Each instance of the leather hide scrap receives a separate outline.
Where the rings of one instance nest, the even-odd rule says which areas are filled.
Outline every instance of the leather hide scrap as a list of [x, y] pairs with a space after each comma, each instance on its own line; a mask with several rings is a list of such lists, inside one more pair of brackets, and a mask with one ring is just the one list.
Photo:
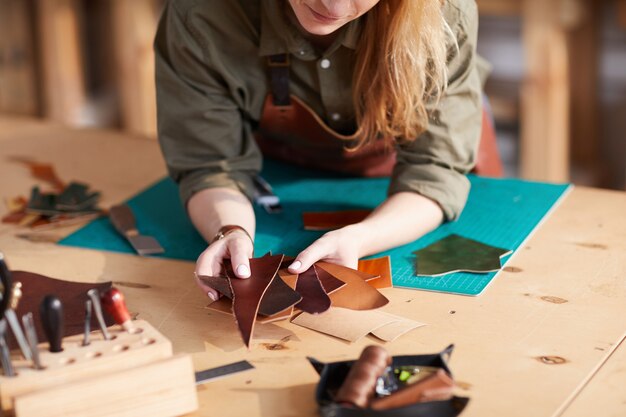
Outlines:
[[275, 277], [283, 259], [283, 255], [267, 256], [250, 260], [251, 277], [247, 279], [228, 279], [233, 297], [233, 302], [232, 307], [235, 318], [245, 345], [249, 348], [256, 318], [262, 298]]

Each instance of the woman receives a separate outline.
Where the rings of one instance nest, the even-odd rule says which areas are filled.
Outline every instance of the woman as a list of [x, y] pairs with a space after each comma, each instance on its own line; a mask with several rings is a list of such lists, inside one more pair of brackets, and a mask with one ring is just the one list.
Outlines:
[[[298, 255], [288, 269], [299, 274], [321, 259], [355, 268], [359, 258], [413, 241], [445, 221], [457, 218], [465, 203], [470, 185], [464, 174], [473, 167], [481, 129], [481, 85], [476, 58], [477, 12], [474, 0], [173, 0], [164, 11], [155, 42], [159, 132], [160, 141], [170, 174], [179, 183], [181, 195], [193, 224], [209, 244], [196, 263], [197, 275], [217, 275], [228, 258], [238, 278], [250, 277], [249, 260], [253, 253], [254, 214], [250, 199], [263, 154], [311, 166], [363, 175], [392, 175], [388, 198], [364, 221], [327, 233]], [[214, 289], [200, 286], [213, 301], [220, 295]]]

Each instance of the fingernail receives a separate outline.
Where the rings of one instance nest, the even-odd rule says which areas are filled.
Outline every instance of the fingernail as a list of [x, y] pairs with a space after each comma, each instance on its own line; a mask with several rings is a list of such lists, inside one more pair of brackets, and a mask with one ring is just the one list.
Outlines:
[[213, 301], [217, 301], [217, 297], [211, 292], [207, 292], [207, 296]]
[[239, 277], [246, 278], [250, 276], [250, 271], [248, 267], [246, 265], [242, 264], [237, 267], [237, 273]]
[[289, 269], [295, 270], [299, 270], [301, 268], [302, 264], [300, 261], [294, 261], [289, 267]]

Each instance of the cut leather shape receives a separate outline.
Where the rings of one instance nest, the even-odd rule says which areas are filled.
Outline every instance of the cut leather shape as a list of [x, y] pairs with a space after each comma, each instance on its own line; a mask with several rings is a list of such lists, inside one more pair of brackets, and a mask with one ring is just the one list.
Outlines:
[[301, 293], [297, 292], [284, 282], [279, 274], [270, 284], [267, 290], [263, 296], [259, 308], [259, 314], [266, 316], [272, 316], [289, 309], [303, 300], [303, 297]]
[[[262, 323], [269, 323], [284, 320], [290, 319], [295, 309], [295, 304], [287, 309], [279, 313], [272, 316], [257, 316], [257, 322]], [[278, 276], [294, 291], [297, 284], [298, 274], [292, 274], [286, 269], [281, 268], [278, 272]], [[289, 262], [290, 262], [294, 259], [290, 259]], [[285, 263], [283, 260], [283, 266]]]
[[326, 294], [330, 295], [344, 287], [346, 283], [338, 279], [333, 276], [328, 272], [322, 268], [317, 268], [316, 270], [318, 278]]
[[416, 275], [425, 276], [436, 276], [456, 272], [462, 272], [485, 273], [499, 270], [501, 266], [500, 258], [512, 252], [509, 250], [490, 246], [477, 241], [452, 234], [420, 250], [413, 252], [416, 256]]
[[[88, 298], [87, 291], [94, 288], [102, 293], [111, 288], [111, 282], [93, 284], [72, 282], [53, 278], [34, 273], [22, 271], [12, 271], [13, 282], [21, 281], [23, 294], [16, 311], [17, 316], [20, 317], [28, 312], [32, 312], [39, 341], [46, 340], [40, 321], [38, 312], [40, 304], [44, 297], [49, 294], [54, 294], [60, 299], [63, 305], [65, 329], [64, 337], [83, 333], [84, 328], [85, 308], [85, 302]], [[109, 327], [115, 324], [114, 320], [107, 314], [105, 314], [106, 323]], [[92, 317], [91, 329], [99, 329], [96, 318]], [[10, 341], [11, 348], [16, 348], [17, 344], [11, 336]]]
[[372, 280], [368, 281], [369, 285], [377, 289], [388, 288], [393, 286], [390, 259], [389, 255], [384, 257], [364, 260], [359, 260], [357, 269], [362, 272], [373, 275], [380, 275], [379, 279]]
[[302, 297], [302, 299], [295, 307], [309, 314], [317, 314], [325, 312], [331, 306], [331, 301], [329, 297], [322, 286], [316, 270], [316, 266], [312, 265], [309, 269], [299, 275], [296, 286], [296, 290]]
[[304, 230], [320, 231], [331, 230], [338, 229], [353, 224], [358, 223], [365, 219], [373, 210], [367, 209], [363, 209], [361, 210], [349, 210], [325, 212], [303, 212], [302, 215]]
[[57, 174], [52, 164], [46, 163], [41, 163], [33, 161], [27, 158], [17, 157], [11, 160], [22, 163], [28, 166], [31, 172], [31, 174], [34, 178], [39, 179], [48, 183], [53, 186], [54, 189], [59, 192], [62, 192], [65, 187], [64, 183], [60, 179]]
[[436, 373], [420, 381], [402, 388], [388, 396], [373, 399], [370, 403], [370, 407], [375, 410], [386, 410], [409, 406], [416, 403], [434, 401], [443, 401], [451, 399], [453, 395], [454, 382], [450, 377], [443, 369], [439, 369]]
[[331, 306], [324, 314], [314, 315], [303, 312], [293, 319], [292, 323], [351, 342], [355, 342], [375, 330], [392, 323], [401, 322], [412, 322], [418, 324], [412, 328], [419, 327], [425, 325], [407, 319], [378, 310], [358, 311], [337, 307]]
[[232, 293], [230, 285], [226, 276], [212, 276], [198, 275], [198, 279], [204, 284], [214, 289], [227, 298], [232, 300]]
[[[268, 316], [272, 316], [292, 307], [303, 298], [279, 277], [272, 281], [261, 301], [258, 312], [261, 315]], [[229, 283], [229, 279], [240, 279], [234, 277], [230, 271], [227, 277], [219, 276], [215, 277], [207, 276], [197, 276], [201, 282], [217, 291], [227, 298], [232, 300], [232, 291]]]
[[249, 348], [256, 318], [262, 298], [272, 281], [275, 277], [283, 259], [283, 255], [267, 256], [250, 260], [251, 277], [248, 279], [229, 279], [229, 282], [233, 296], [233, 303], [232, 305], [233, 313], [245, 345]]
[[399, 337], [408, 332], [412, 330], [426, 325], [416, 321], [406, 319], [401, 321], [393, 322], [389, 323], [376, 329], [370, 332], [372, 335], [382, 340], [387, 342], [391, 342], [395, 340]]
[[389, 302], [387, 298], [366, 282], [367, 278], [373, 279], [378, 277], [334, 264], [319, 261], [316, 265], [328, 272], [335, 277], [346, 283], [344, 287], [330, 295], [331, 303], [333, 307], [341, 307], [353, 310], [368, 310], [380, 308]]

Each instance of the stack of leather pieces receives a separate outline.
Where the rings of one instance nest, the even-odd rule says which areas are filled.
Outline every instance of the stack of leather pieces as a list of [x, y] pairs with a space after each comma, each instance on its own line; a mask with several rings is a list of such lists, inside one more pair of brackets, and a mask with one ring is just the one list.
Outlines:
[[290, 273], [286, 268], [293, 260], [283, 255], [267, 255], [260, 258], [250, 259], [251, 278], [247, 279], [237, 279], [229, 265], [225, 266], [224, 275], [215, 277], [197, 276], [201, 281], [219, 291], [224, 297], [210, 305], [210, 309], [233, 314], [245, 344], [249, 348], [256, 321], [266, 323], [281, 320], [285, 320], [300, 312], [311, 314], [322, 314], [333, 306], [354, 310], [368, 310], [380, 308], [389, 302], [370, 282], [380, 279], [381, 275], [376, 275], [325, 262], [317, 262], [308, 270], [298, 275]]

